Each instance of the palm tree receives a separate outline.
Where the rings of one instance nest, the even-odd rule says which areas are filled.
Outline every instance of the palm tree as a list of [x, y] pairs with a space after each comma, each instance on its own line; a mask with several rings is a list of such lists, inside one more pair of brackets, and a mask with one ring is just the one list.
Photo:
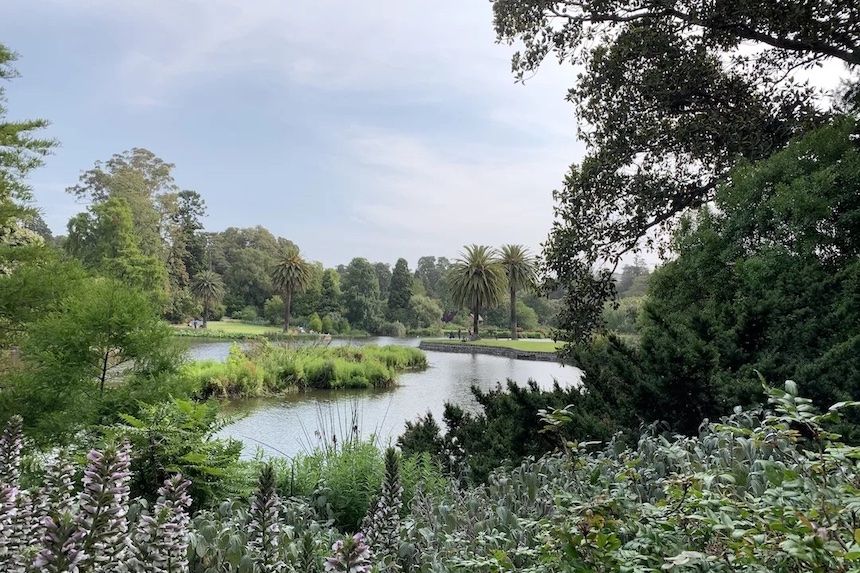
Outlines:
[[537, 271], [536, 262], [527, 249], [521, 245], [510, 244], [501, 246], [500, 263], [504, 269], [510, 295], [510, 315], [511, 337], [515, 341], [518, 337], [517, 329], [516, 296], [518, 290], [533, 288], [537, 283]]
[[272, 276], [273, 286], [282, 293], [284, 304], [284, 332], [288, 332], [290, 320], [292, 297], [294, 293], [298, 293], [307, 289], [312, 279], [311, 267], [300, 255], [298, 247], [290, 246], [285, 248], [275, 266]]
[[504, 295], [505, 277], [504, 271], [497, 258], [495, 250], [489, 247], [481, 245], [472, 245], [466, 247], [460, 258], [451, 267], [449, 274], [450, 285], [453, 302], [460, 307], [467, 306], [473, 311], [473, 337], [478, 338], [480, 309], [497, 305]]
[[210, 270], [205, 270], [198, 273], [194, 278], [191, 288], [193, 293], [202, 301], [203, 307], [203, 327], [207, 328], [208, 319], [212, 305], [219, 300], [220, 300], [224, 293], [224, 286], [220, 276], [216, 273]]

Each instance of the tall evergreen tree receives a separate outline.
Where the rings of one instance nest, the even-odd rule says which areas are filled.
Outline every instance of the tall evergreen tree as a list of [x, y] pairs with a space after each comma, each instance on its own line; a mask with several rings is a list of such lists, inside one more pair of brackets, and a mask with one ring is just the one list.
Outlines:
[[12, 64], [16, 58], [16, 54], [0, 43], [0, 274], [11, 270], [11, 261], [22, 257], [22, 246], [41, 244], [38, 234], [26, 228], [26, 221], [36, 213], [27, 206], [32, 197], [25, 179], [30, 172], [42, 165], [43, 159], [56, 144], [53, 140], [36, 138], [35, 133], [47, 126], [48, 122], [42, 119], [9, 121], [5, 118], [7, 113], [4, 80], [11, 80], [18, 75]]
[[396, 262], [392, 276], [389, 294], [387, 303], [388, 315], [389, 320], [403, 322], [407, 322], [410, 308], [410, 302], [412, 295], [412, 287], [413, 279], [408, 267], [408, 263], [405, 259], [401, 258]]

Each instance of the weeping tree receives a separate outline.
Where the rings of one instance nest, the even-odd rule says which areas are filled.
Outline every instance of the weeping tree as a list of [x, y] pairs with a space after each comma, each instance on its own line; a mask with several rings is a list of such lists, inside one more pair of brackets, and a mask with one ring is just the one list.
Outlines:
[[200, 300], [203, 306], [203, 327], [207, 328], [208, 320], [213, 305], [220, 301], [224, 294], [224, 285], [220, 275], [210, 270], [204, 270], [197, 274], [194, 278], [192, 285], [192, 291], [196, 297]]
[[535, 260], [524, 246], [515, 244], [508, 244], [501, 247], [499, 260], [506, 276], [510, 297], [510, 316], [511, 338], [515, 341], [518, 337], [517, 327], [516, 296], [517, 291], [534, 287], [537, 282], [537, 266]]
[[506, 282], [504, 269], [498, 259], [496, 251], [490, 247], [482, 245], [471, 245], [466, 247], [460, 258], [452, 265], [449, 276], [453, 302], [459, 307], [465, 306], [471, 309], [473, 314], [473, 337], [478, 338], [479, 320], [481, 309], [498, 305], [503, 296]]
[[272, 276], [273, 285], [282, 295], [284, 303], [284, 332], [288, 332], [291, 316], [291, 306], [293, 294], [302, 292], [308, 288], [312, 279], [312, 272], [311, 265], [301, 257], [298, 247], [290, 245], [281, 254], [275, 266]]

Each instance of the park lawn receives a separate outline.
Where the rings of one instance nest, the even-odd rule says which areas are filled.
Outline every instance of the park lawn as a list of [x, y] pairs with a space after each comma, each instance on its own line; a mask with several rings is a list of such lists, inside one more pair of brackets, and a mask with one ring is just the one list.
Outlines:
[[[274, 326], [251, 323], [230, 319], [225, 319], [217, 321], [209, 321], [206, 329], [196, 329], [197, 332], [204, 332], [209, 331], [215, 333], [219, 332], [226, 334], [235, 335], [256, 336], [276, 334], [283, 332], [281, 328]], [[180, 325], [175, 327], [182, 330], [194, 330], [189, 327], [184, 325]]]
[[502, 347], [527, 352], [546, 352], [553, 353], [562, 348], [563, 343], [549, 340], [519, 339], [521, 340], [499, 339], [483, 339], [475, 341], [463, 342], [441, 338], [430, 340], [430, 342], [434, 342], [456, 344], [464, 344], [489, 347]]

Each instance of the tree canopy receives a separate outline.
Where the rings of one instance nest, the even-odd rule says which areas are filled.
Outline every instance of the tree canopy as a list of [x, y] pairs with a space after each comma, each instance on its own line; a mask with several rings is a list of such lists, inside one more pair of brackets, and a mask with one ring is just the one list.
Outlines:
[[713, 3], [694, 0], [633, 2], [616, 0], [594, 2], [529, 0], [494, 0], [495, 26], [500, 42], [519, 42], [522, 47], [513, 58], [513, 69], [520, 80], [532, 73], [551, 55], [580, 69], [567, 98], [575, 104], [582, 138], [587, 146], [586, 158], [571, 168], [556, 196], [556, 219], [545, 251], [549, 276], [568, 287], [567, 308], [562, 320], [568, 339], [582, 340], [599, 325], [603, 301], [612, 295], [612, 273], [624, 254], [657, 240], [676, 225], [678, 215], [712, 200], [738, 159], [759, 160], [769, 156], [810, 126], [819, 125], [829, 117], [816, 90], [793, 75], [794, 70], [812, 68], [826, 61], [838, 61], [851, 68], [860, 63], [858, 7], [841, 2], [825, 0], [799, 3], [762, 1]]

